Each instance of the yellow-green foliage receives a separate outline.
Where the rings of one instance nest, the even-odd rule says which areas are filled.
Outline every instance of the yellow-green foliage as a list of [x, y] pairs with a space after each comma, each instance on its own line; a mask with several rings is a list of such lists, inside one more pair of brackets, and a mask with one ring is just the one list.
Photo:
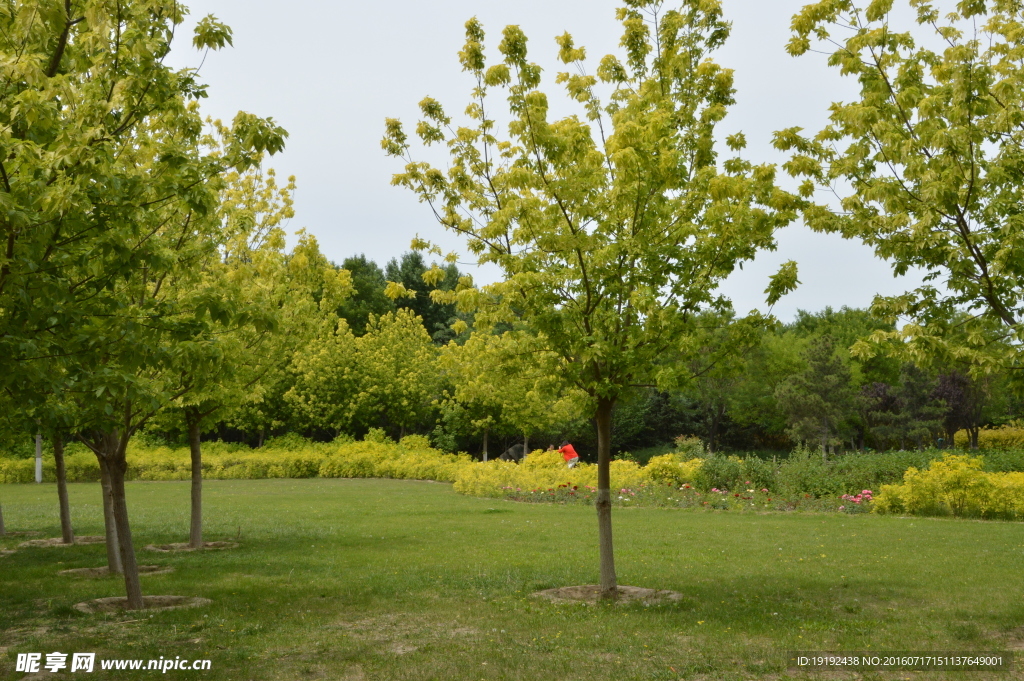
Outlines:
[[[1024, 428], [1006, 426], [997, 428], [985, 428], [980, 430], [978, 436], [978, 448], [984, 450], [1015, 450], [1024, 449]], [[962, 449], [968, 447], [968, 435], [966, 431], [960, 431], [955, 434], [954, 441], [955, 446]]]
[[[456, 475], [454, 489], [460, 493], [477, 496], [503, 496], [509, 491], [549, 490], [560, 486], [597, 487], [597, 465], [581, 463], [572, 469], [568, 469], [561, 453], [536, 451], [528, 455], [521, 464], [501, 461], [475, 462], [461, 468]], [[648, 468], [642, 468], [632, 461], [616, 460], [610, 464], [610, 484], [613, 489], [631, 488], [662, 481], [652, 479]], [[674, 476], [678, 471], [674, 469], [669, 469]], [[680, 466], [688, 466], [691, 462]], [[691, 468], [697, 470], [700, 466]]]
[[[95, 456], [91, 453], [84, 452], [66, 455], [64, 462], [68, 481], [93, 482], [100, 479], [99, 467]], [[0, 458], [0, 483], [27, 483], [34, 482], [35, 458], [21, 459], [8, 459]], [[44, 482], [55, 482], [56, 478], [54, 462], [52, 458], [44, 458], [43, 467], [43, 476]]]
[[925, 515], [943, 515], [1015, 518], [1024, 516], [1024, 473], [987, 473], [982, 470], [983, 458], [963, 455], [947, 455], [940, 461], [932, 461], [924, 471], [911, 467], [905, 472], [902, 485], [883, 485], [873, 502], [873, 510], [882, 513], [905, 513]]
[[[217, 443], [203, 443], [203, 476], [209, 479], [239, 479], [337, 477], [371, 477], [425, 479], [453, 481], [457, 470], [471, 463], [471, 458], [465, 455], [452, 455], [430, 448], [426, 437], [410, 435], [397, 444], [391, 441], [318, 444], [309, 443], [300, 447], [274, 447], [273, 443], [256, 450]], [[191, 474], [189, 450], [184, 448], [144, 448], [131, 444], [127, 453], [128, 470], [126, 476], [130, 480], [188, 480]], [[68, 482], [98, 481], [100, 474], [95, 456], [90, 453], [76, 453], [66, 456]], [[0, 482], [26, 483], [34, 481], [34, 459], [0, 459]], [[53, 459], [47, 458], [44, 464], [44, 480], [51, 482], [55, 480]]]
[[670, 484], [679, 485], [686, 483], [693, 483], [701, 468], [703, 460], [699, 458], [693, 458], [687, 461], [680, 453], [671, 453], [663, 455], [652, 457], [644, 469], [653, 481]]

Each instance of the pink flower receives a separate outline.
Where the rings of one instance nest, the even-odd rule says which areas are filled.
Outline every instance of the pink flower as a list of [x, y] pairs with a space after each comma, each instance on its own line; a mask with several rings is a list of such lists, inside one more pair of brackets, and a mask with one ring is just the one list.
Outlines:
[[867, 490], [862, 490], [862, 492], [861, 494], [869, 496], [870, 496], [874, 493], [870, 490], [865, 489]]
[[762, 492], [767, 493], [770, 491], [766, 488], [762, 488], [761, 491]]
[[844, 511], [845, 507], [843, 504], [842, 506], [840, 506], [838, 510], [842, 511], [843, 509]]

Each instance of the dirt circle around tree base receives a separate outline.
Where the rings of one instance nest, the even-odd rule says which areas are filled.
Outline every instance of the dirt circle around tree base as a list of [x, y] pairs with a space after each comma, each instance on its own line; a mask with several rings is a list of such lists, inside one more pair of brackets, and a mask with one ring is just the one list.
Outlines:
[[[101, 578], [106, 577], [121, 576], [120, 573], [111, 572], [107, 566], [94, 568], [81, 568], [62, 570], [57, 573], [61, 575], [88, 578]], [[174, 568], [170, 566], [148, 565], [139, 565], [138, 570], [140, 574], [165, 574], [173, 572]]]
[[190, 546], [187, 542], [144, 546], [147, 550], [165, 553], [202, 550], [223, 550], [237, 548], [241, 545], [237, 542], [223, 541], [214, 541], [212, 542], [204, 542], [201, 548], [195, 548]]
[[[651, 605], [678, 602], [683, 599], [683, 595], [677, 592], [668, 590], [660, 590], [631, 586], [621, 586], [617, 586], [617, 596], [613, 603], [619, 605], [634, 603], [642, 603], [646, 605]], [[600, 585], [579, 585], [544, 590], [533, 593], [533, 597], [544, 599], [556, 603], [564, 603], [577, 602], [589, 604], [596, 604], [600, 599], [601, 589]]]
[[17, 552], [14, 550], [8, 550], [0, 549], [0, 557], [5, 557], [9, 555], [12, 555]]
[[[65, 547], [72, 546], [72, 544], [66, 544], [60, 536], [55, 538], [30, 540], [17, 545], [20, 548], [45, 547]], [[104, 544], [106, 540], [104, 536], [82, 536], [74, 538], [74, 545]]]
[[38, 531], [6, 531], [2, 536], [12, 537], [19, 536], [36, 536], [42, 533]]
[[[155, 611], [183, 609], [205, 606], [213, 602], [209, 599], [198, 597], [172, 596], [143, 596], [144, 610]], [[127, 609], [127, 597], [107, 597], [79, 603], [72, 606], [77, 610], [87, 614], [123, 611]]]

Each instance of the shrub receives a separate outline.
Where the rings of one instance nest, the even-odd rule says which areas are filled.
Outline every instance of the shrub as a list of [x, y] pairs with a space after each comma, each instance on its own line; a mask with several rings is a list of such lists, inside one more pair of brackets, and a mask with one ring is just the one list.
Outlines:
[[[982, 428], [978, 434], [978, 448], [982, 450], [1024, 450], [1024, 428], [1008, 426], [996, 428]], [[967, 432], [962, 430], [956, 433], [954, 437], [954, 444], [957, 448], [966, 449], [969, 441]]]
[[[209, 479], [244, 479], [334, 477], [373, 477], [426, 479], [453, 481], [459, 468], [472, 462], [469, 456], [444, 454], [430, 447], [427, 439], [421, 436], [407, 436], [398, 445], [391, 440], [354, 442], [339, 439], [329, 444], [313, 443], [298, 437], [278, 438], [255, 450], [245, 446], [215, 442], [203, 443], [203, 476]], [[128, 480], [188, 480], [191, 475], [190, 454], [188, 448], [143, 447], [134, 439], [127, 450]], [[65, 457], [68, 482], [91, 482], [99, 480], [99, 470], [95, 455], [87, 451], [78, 451]], [[0, 482], [27, 483], [34, 481], [34, 459], [0, 459]], [[52, 456], [44, 459], [44, 480], [50, 482], [56, 480]]]
[[700, 458], [692, 458], [688, 461], [683, 459], [684, 454], [680, 453], [670, 454], [652, 457], [645, 468], [650, 479], [657, 483], [671, 484], [678, 487], [686, 483], [694, 483], [701, 470], [704, 460]]
[[690, 435], [681, 435], [674, 439], [676, 452], [687, 459], [697, 458], [705, 456], [706, 452], [703, 442], [699, 437]]
[[[500, 461], [474, 462], [459, 469], [455, 478], [454, 490], [467, 495], [500, 497], [516, 491], [549, 490], [561, 487], [597, 488], [597, 465], [581, 463], [572, 469], [567, 468], [564, 461], [557, 452], [537, 452], [527, 455], [522, 464]], [[637, 488], [652, 482], [644, 468], [631, 461], [613, 460], [610, 464], [610, 483], [612, 488]]]
[[924, 470], [912, 467], [905, 472], [902, 484], [883, 485], [880, 493], [875, 497], [874, 510], [880, 513], [906, 513], [924, 515], [941, 515], [1013, 518], [1024, 516], [1024, 473], [1018, 472], [1003, 473], [983, 471], [983, 457], [947, 454], [942, 460], [932, 461]]

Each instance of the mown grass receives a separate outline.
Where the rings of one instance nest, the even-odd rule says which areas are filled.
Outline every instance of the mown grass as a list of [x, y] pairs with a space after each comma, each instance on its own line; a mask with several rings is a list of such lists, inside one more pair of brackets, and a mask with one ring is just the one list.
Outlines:
[[[214, 668], [207, 672], [169, 671], [168, 678], [208, 680], [405, 679], [753, 679], [826, 678], [786, 671], [787, 650], [1003, 650], [1024, 648], [1024, 524], [802, 513], [749, 514], [645, 508], [614, 511], [619, 583], [680, 591], [685, 599], [674, 605], [610, 607], [548, 604], [528, 597], [540, 588], [597, 582], [596, 523], [591, 508], [517, 503], [455, 495], [448, 484], [389, 480], [276, 480], [206, 482], [207, 539], [239, 539], [236, 550], [164, 555], [139, 550], [141, 562], [174, 565], [173, 574], [142, 576], [145, 593], [207, 596], [214, 604], [202, 609], [100, 616], [79, 614], [70, 606], [86, 599], [123, 594], [118, 579], [84, 580], [57, 576], [57, 569], [103, 565], [104, 546], [26, 549], [0, 559], [0, 679], [20, 679], [13, 666], [16, 652], [97, 652], [101, 658], [209, 657]], [[188, 483], [129, 483], [128, 489], [137, 545], [185, 540], [187, 531]], [[3, 485], [0, 492], [8, 528], [59, 536], [53, 485]], [[75, 526], [80, 535], [102, 533], [99, 485], [75, 483], [70, 490]], [[832, 673], [827, 678], [987, 678], [983, 673]], [[154, 672], [95, 672], [92, 678], [149, 678]], [[0, 539], [0, 548], [13, 548], [23, 537]], [[998, 678], [1024, 678], [1016, 671]]]

